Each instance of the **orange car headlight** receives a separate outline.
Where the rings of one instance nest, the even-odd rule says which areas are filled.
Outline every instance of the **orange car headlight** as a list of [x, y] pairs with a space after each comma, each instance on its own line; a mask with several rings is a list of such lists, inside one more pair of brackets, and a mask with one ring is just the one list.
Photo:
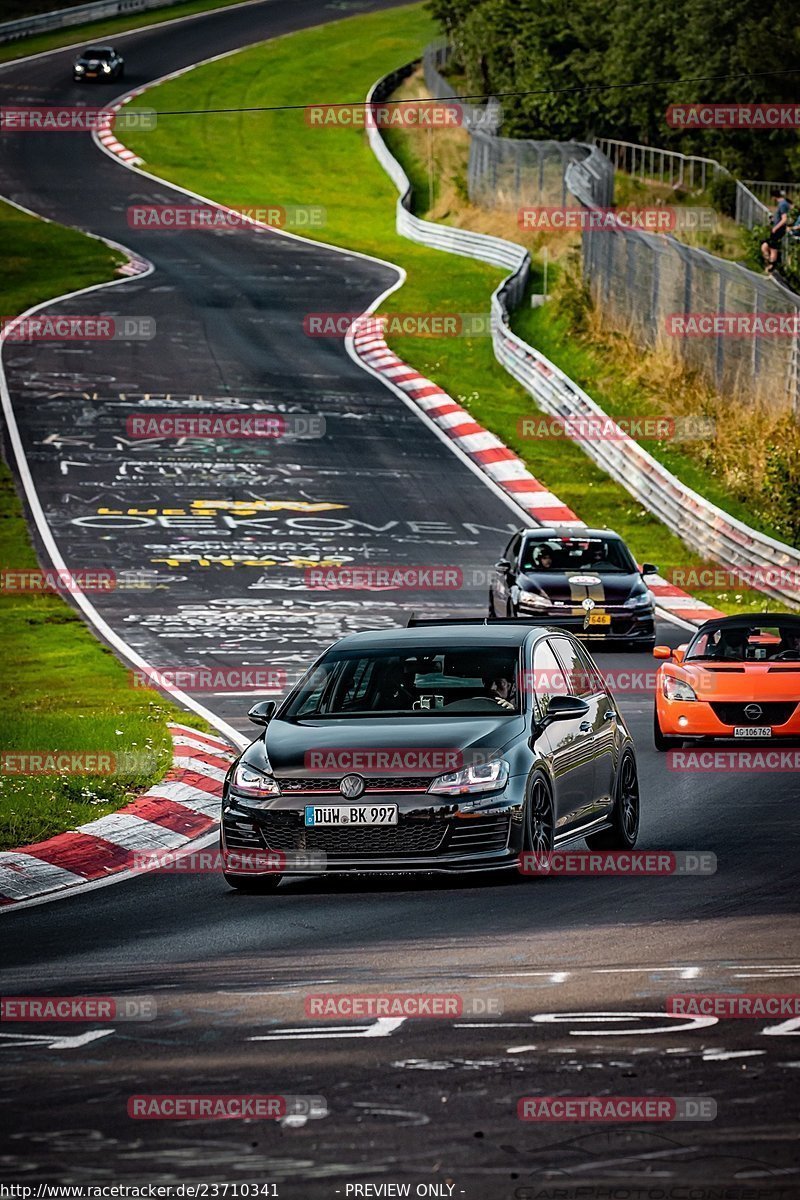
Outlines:
[[687, 701], [696, 701], [697, 697], [695, 692], [689, 684], [672, 676], [665, 674], [662, 678], [662, 692], [664, 697], [670, 700]]

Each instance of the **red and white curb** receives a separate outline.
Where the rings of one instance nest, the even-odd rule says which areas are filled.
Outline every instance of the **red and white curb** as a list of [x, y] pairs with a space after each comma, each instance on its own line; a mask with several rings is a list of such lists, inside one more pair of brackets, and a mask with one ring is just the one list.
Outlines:
[[177, 723], [169, 726], [174, 748], [173, 765], [164, 779], [135, 801], [116, 812], [49, 839], [14, 850], [0, 852], [0, 906], [8, 906], [112, 876], [133, 867], [135, 853], [181, 849], [217, 826], [223, 780], [235, 755], [228, 742]]
[[521, 508], [542, 525], [581, 526], [585, 524], [574, 512], [535, 478], [520, 458], [494, 435], [478, 424], [470, 414], [437, 385], [406, 364], [390, 350], [381, 334], [376, 332], [375, 327], [380, 320], [380, 316], [370, 318], [364, 331], [356, 330], [353, 337], [353, 345], [358, 357], [376, 373], [384, 377], [410, 397], [453, 442]]
[[140, 164], [143, 160], [120, 142], [113, 128], [115, 116], [121, 109], [126, 104], [143, 93], [147, 89], [141, 88], [128, 94], [118, 103], [108, 106], [107, 115], [103, 117], [102, 123], [96, 130], [97, 139], [106, 149], [124, 161], [136, 164]]
[[[521, 459], [492, 433], [476, 422], [470, 413], [439, 387], [400, 359], [388, 346], [376, 327], [381, 319], [379, 315], [368, 318], [363, 329], [355, 328], [352, 339], [355, 354], [371, 371], [402, 391], [523, 511], [541, 525], [555, 525], [579, 528], [587, 525], [574, 512], [532, 475]], [[689, 623], [698, 624], [724, 614], [658, 576], [648, 576], [647, 582], [660, 609]]]

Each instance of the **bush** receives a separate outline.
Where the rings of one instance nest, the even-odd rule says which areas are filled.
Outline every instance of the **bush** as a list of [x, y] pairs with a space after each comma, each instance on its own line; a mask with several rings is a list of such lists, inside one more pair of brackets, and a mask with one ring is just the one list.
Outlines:
[[736, 208], [736, 180], [732, 175], [716, 174], [712, 180], [708, 189], [711, 201], [715, 209], [722, 214], [731, 218], [735, 218]]

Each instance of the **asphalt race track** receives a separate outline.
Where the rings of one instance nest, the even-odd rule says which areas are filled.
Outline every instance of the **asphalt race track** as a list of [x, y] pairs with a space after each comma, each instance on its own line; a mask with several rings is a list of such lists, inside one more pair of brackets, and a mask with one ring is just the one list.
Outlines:
[[[432, 1195], [480, 1197], [680, 1197], [691, 1187], [728, 1183], [732, 1197], [800, 1194], [796, 1114], [799, 1022], [768, 1018], [707, 1024], [664, 1015], [666, 997], [680, 991], [793, 993], [800, 974], [793, 848], [800, 780], [785, 774], [677, 773], [651, 747], [652, 700], [645, 687], [620, 698], [637, 743], [643, 801], [640, 847], [714, 852], [716, 874], [663, 878], [293, 881], [270, 898], [234, 894], [216, 874], [149, 875], [3, 915], [3, 994], [146, 996], [156, 1000], [155, 1020], [75, 1025], [14, 1024], [0, 1031], [0, 1096], [7, 1113], [0, 1183], [274, 1183], [281, 1198], [354, 1196], [353, 1184], [437, 1185]], [[400, 624], [417, 604], [482, 613], [489, 568], [520, 518], [409, 409], [350, 360], [341, 342], [302, 334], [305, 312], [360, 310], [393, 282], [395, 273], [375, 263], [267, 233], [158, 235], [127, 227], [128, 204], [181, 202], [180, 193], [128, 171], [101, 153], [87, 134], [5, 138], [0, 193], [38, 213], [121, 242], [156, 265], [152, 274], [54, 306], [61, 312], [154, 317], [154, 340], [7, 346], [3, 359], [36, 490], [69, 567], [113, 567], [129, 584], [94, 601], [108, 624], [153, 666], [273, 667], [293, 676], [316, 653], [349, 629]], [[118, 38], [129, 63], [124, 90], [212, 54], [348, 14], [349, 5], [268, 2]], [[220, 408], [326, 418], [324, 438], [293, 437], [265, 444], [132, 442], [125, 425], [132, 413]], [[519, 1096], [563, 1093], [705, 1097], [717, 1102], [716, 1120], [655, 1125], [534, 1125], [516, 1119]], [[337, 554], [386, 564], [458, 565], [467, 585], [450, 596], [308, 591], [300, 562]], [[324, 1105], [276, 1122], [135, 1121], [126, 1114], [132, 1094], [279, 1093], [324, 1099]], [[304, 1015], [306, 993], [340, 989], [458, 993], [481, 1002], [456, 1019], [314, 1022]], [[0, 69], [0, 103], [73, 104], [86, 95], [69, 82], [70, 50]], [[198, 691], [197, 699], [242, 731], [252, 694]], [[646, 674], [654, 662], [641, 654], [604, 654], [600, 666]], [[677, 645], [685, 631], [661, 623], [658, 639]]]

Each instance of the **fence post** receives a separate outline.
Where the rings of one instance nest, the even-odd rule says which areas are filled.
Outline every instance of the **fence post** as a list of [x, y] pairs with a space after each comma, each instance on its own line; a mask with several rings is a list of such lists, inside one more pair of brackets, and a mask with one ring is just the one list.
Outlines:
[[[723, 342], [724, 335], [721, 331], [716, 337], [715, 358], [715, 378], [717, 386], [721, 389], [724, 364], [725, 347]], [[726, 276], [720, 271], [719, 276], [718, 299], [718, 314], [725, 313], [725, 305], [727, 285]]]

